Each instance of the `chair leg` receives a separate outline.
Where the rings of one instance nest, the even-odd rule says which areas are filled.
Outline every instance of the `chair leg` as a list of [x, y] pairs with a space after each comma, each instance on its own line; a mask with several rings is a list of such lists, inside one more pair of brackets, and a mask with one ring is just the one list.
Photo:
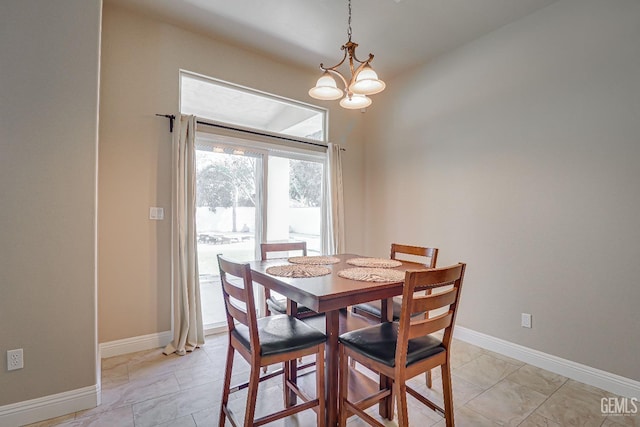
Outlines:
[[230, 386], [233, 363], [234, 355], [234, 348], [230, 345], [228, 346], [227, 357], [223, 386], [223, 393], [220, 411], [219, 422], [219, 427], [224, 427], [226, 418], [225, 410], [224, 410], [228, 403], [229, 396], [230, 392]]
[[348, 416], [347, 409], [345, 402], [348, 396], [348, 388], [349, 366], [345, 352], [344, 347], [340, 344], [339, 363], [339, 376], [338, 397], [339, 427], [345, 427]]
[[[266, 301], [267, 301], [267, 298], [265, 294], [264, 309], [264, 316], [271, 316], [271, 311], [270, 313], [269, 307]], [[262, 371], [265, 375], [266, 374], [268, 370], [268, 366], [264, 366], [263, 368], [262, 366]]]
[[283, 400], [285, 408], [291, 406], [290, 401], [290, 397], [289, 388], [287, 384], [289, 378], [290, 366], [290, 361], [286, 361], [282, 363], [283, 373], [282, 377], [283, 381]]
[[253, 426], [256, 405], [257, 395], [260, 377], [260, 371], [259, 366], [252, 366], [250, 374], [247, 397], [246, 409], [244, 421], [244, 427], [249, 427]]
[[[408, 413], [406, 384], [404, 380], [396, 379], [393, 384], [393, 388], [396, 399], [397, 404], [398, 420], [398, 427], [409, 427]], [[390, 418], [394, 417], [392, 413]]]
[[445, 419], [447, 427], [454, 427], [454, 421], [453, 398], [450, 370], [448, 363], [441, 365], [443, 389], [443, 397], [445, 413]]
[[319, 403], [317, 414], [317, 427], [325, 427], [326, 406], [325, 377], [324, 361], [325, 357], [324, 345], [321, 345], [316, 356], [316, 374], [317, 396]]
[[297, 359], [294, 359], [284, 362], [283, 390], [284, 392], [284, 403], [286, 408], [293, 406], [297, 403], [297, 396], [293, 390], [288, 386], [289, 381], [290, 382], [295, 384], [297, 381]]
[[380, 376], [379, 386], [380, 390], [387, 389], [392, 391], [392, 395], [385, 398], [379, 410], [379, 414], [384, 418], [388, 420], [394, 420], [394, 398], [393, 394], [394, 390], [394, 382], [392, 378]]
[[425, 373], [425, 377], [426, 387], [430, 389], [432, 388], [432, 375], [431, 370], [429, 370]]

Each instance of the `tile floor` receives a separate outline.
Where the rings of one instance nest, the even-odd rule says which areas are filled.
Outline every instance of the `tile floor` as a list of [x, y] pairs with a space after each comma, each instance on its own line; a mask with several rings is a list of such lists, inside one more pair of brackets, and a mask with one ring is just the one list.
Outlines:
[[[186, 356], [164, 356], [159, 349], [104, 359], [102, 363], [102, 404], [96, 408], [30, 425], [30, 427], [69, 426], [147, 427], [151, 426], [196, 427], [217, 425], [223, 373], [226, 354], [226, 335], [209, 336], [204, 347]], [[601, 412], [601, 398], [613, 396], [606, 392], [460, 341], [455, 341], [452, 353], [453, 387], [456, 425], [460, 427], [507, 426], [535, 427], [580, 426], [640, 426], [640, 416], [604, 416]], [[276, 410], [282, 405], [281, 379], [276, 378], [262, 384], [259, 392], [257, 413]], [[445, 422], [440, 416], [409, 397], [411, 426], [445, 426]], [[434, 370], [434, 389], [428, 390], [424, 385], [424, 375], [412, 379], [413, 386], [436, 401], [441, 405], [441, 384], [439, 370]], [[270, 425], [293, 427], [315, 426], [315, 412], [306, 411]], [[241, 358], [235, 364], [233, 385], [248, 379], [248, 366]], [[232, 395], [234, 413], [241, 414], [244, 410], [244, 395], [240, 392]], [[365, 423], [352, 416], [347, 427], [364, 427]], [[385, 422], [389, 426], [396, 426], [396, 422]]]

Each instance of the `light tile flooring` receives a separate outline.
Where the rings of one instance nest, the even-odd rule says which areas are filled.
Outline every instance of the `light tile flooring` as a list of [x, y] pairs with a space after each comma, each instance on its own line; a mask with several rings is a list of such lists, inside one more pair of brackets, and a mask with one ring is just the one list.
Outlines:
[[[226, 354], [226, 335], [209, 336], [204, 347], [186, 356], [164, 356], [159, 349], [104, 359], [102, 365], [102, 404], [96, 408], [33, 424], [29, 427], [70, 426], [144, 427], [149, 426], [194, 427], [217, 426], [223, 373]], [[601, 398], [613, 396], [604, 391], [540, 369], [460, 341], [455, 341], [452, 353], [453, 387], [456, 425], [460, 427], [507, 426], [535, 427], [580, 426], [640, 426], [640, 416], [604, 416], [601, 412]], [[257, 414], [282, 408], [282, 392], [281, 379], [272, 379], [262, 384], [259, 391]], [[409, 397], [410, 411], [409, 416], [412, 427], [445, 426], [444, 419]], [[414, 387], [442, 405], [440, 372], [434, 369], [434, 387], [430, 390], [424, 386], [424, 375], [411, 380]], [[306, 411], [271, 425], [277, 426], [304, 427], [315, 425], [315, 412]], [[248, 379], [248, 365], [239, 357], [235, 364], [233, 385]], [[233, 409], [236, 414], [243, 414], [246, 396], [240, 392], [232, 395]], [[351, 417], [347, 427], [366, 426], [363, 421]], [[396, 422], [385, 422], [389, 426], [395, 426]]]

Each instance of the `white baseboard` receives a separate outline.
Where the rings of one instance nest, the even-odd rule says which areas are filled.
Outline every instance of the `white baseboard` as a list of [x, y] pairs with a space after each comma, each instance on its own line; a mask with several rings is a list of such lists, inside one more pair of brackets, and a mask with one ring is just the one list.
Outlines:
[[7, 405], [0, 407], [0, 427], [15, 427], [36, 422], [47, 419], [96, 407], [99, 403], [100, 389], [98, 385], [95, 385], [39, 398]]
[[102, 358], [106, 358], [134, 352], [147, 350], [164, 347], [173, 339], [173, 335], [171, 331], [163, 332], [113, 341], [99, 344], [100, 356]]
[[529, 364], [589, 385], [594, 386], [618, 395], [630, 398], [640, 398], [640, 382], [565, 359], [516, 344], [478, 332], [464, 327], [456, 326], [454, 330], [454, 337], [458, 339]]

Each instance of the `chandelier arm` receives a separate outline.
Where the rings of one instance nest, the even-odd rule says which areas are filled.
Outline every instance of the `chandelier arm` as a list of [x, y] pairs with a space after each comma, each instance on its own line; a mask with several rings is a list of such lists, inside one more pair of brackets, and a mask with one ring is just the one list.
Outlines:
[[354, 62], [353, 51], [351, 51], [349, 55], [349, 69], [351, 77], [349, 85], [347, 88], [348, 90], [348, 92], [350, 92], [349, 90], [350, 86], [353, 81], [353, 76], [355, 75], [354, 70]]
[[346, 48], [345, 50], [343, 45], [344, 55], [341, 61], [335, 65], [331, 67], [324, 67], [322, 62], [320, 65], [320, 68], [324, 71], [335, 71], [335, 69], [342, 65], [346, 59], [348, 53]]
[[356, 56], [355, 53], [355, 48], [352, 53], [352, 56], [358, 63], [363, 64], [372, 62], [374, 58], [374, 55], [370, 53], [368, 59], [364, 61], [359, 60]]

